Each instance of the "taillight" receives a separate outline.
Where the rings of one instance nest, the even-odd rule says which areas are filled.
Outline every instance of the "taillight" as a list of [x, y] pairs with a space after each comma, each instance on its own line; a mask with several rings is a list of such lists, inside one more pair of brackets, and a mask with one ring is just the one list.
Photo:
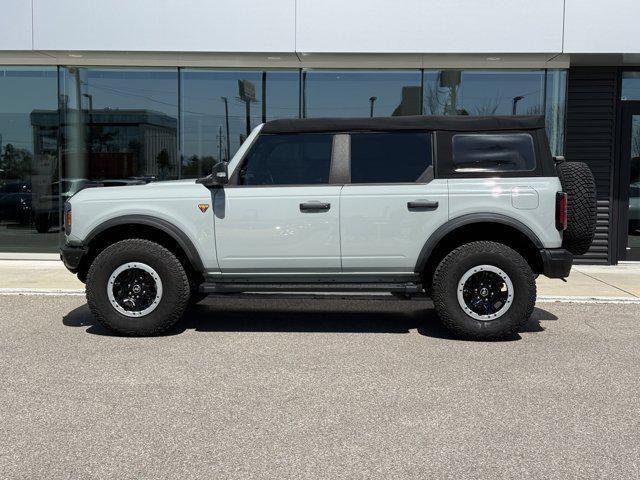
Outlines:
[[64, 209], [64, 230], [66, 235], [69, 235], [71, 232], [72, 220], [72, 216], [71, 205], [69, 202], [65, 202]]
[[567, 194], [563, 192], [557, 192], [556, 197], [556, 228], [561, 231], [566, 230], [567, 226], [567, 200], [568, 202]]

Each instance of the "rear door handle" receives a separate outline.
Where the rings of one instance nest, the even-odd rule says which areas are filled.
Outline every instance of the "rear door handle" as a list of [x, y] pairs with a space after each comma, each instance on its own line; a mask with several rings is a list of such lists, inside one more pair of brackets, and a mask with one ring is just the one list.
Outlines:
[[316, 201], [310, 201], [306, 202], [300, 203], [299, 207], [301, 212], [324, 211], [330, 210], [331, 204], [327, 203]]
[[408, 210], [418, 210], [425, 211], [436, 210], [439, 205], [439, 201], [419, 200], [411, 201], [407, 203]]

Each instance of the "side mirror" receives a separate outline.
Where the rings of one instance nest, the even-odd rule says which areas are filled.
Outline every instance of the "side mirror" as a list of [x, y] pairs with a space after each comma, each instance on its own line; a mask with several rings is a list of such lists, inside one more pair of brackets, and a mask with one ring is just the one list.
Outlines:
[[195, 182], [202, 184], [207, 187], [221, 187], [228, 184], [228, 169], [227, 162], [222, 161], [215, 163], [212, 169], [212, 173], [205, 177], [199, 179]]

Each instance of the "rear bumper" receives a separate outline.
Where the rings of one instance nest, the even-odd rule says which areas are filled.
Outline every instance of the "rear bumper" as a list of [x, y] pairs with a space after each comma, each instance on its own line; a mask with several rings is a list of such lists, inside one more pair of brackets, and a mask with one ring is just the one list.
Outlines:
[[73, 273], [77, 273], [81, 262], [83, 258], [87, 251], [86, 247], [80, 246], [74, 246], [66, 245], [60, 248], [60, 257], [64, 264], [67, 269]]
[[568, 276], [572, 267], [573, 255], [568, 251], [559, 247], [558, 249], [541, 249], [540, 252], [542, 260], [542, 274], [550, 278], [564, 278]]

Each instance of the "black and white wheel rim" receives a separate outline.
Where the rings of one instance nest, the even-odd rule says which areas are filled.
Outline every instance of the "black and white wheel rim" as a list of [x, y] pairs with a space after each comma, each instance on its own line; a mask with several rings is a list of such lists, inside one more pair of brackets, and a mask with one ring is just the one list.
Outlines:
[[490, 265], [479, 265], [468, 270], [461, 278], [458, 284], [457, 296], [460, 307], [471, 317], [477, 320], [488, 321], [498, 318], [505, 314], [513, 303], [514, 291], [513, 283], [507, 274], [500, 268]]
[[138, 262], [129, 262], [118, 267], [110, 276], [107, 285], [107, 293], [110, 304], [120, 313], [129, 317], [141, 317], [147, 315], [156, 309], [162, 297], [162, 282], [157, 272], [151, 266]]

